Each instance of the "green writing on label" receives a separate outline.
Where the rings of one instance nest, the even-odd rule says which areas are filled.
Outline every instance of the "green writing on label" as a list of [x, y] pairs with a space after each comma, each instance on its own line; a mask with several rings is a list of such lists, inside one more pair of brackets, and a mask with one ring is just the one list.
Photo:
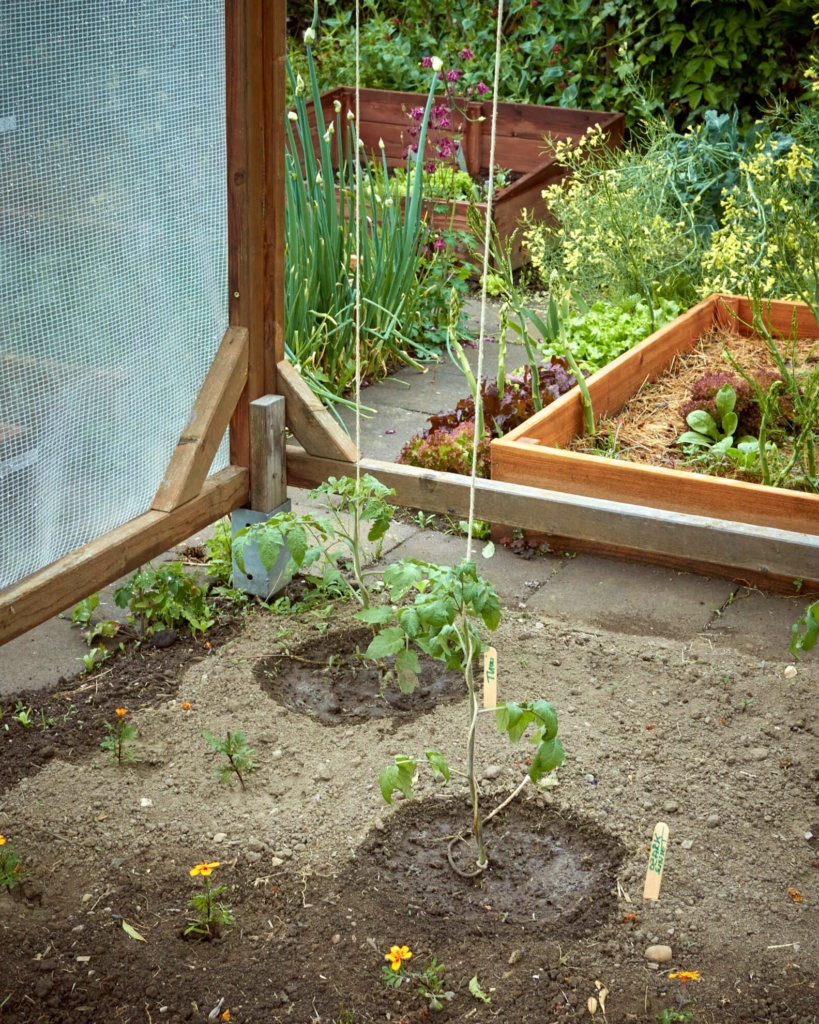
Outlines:
[[649, 871], [653, 871], [659, 873], [662, 871], [666, 849], [666, 839], [661, 835], [655, 835], [652, 841], [648, 867]]

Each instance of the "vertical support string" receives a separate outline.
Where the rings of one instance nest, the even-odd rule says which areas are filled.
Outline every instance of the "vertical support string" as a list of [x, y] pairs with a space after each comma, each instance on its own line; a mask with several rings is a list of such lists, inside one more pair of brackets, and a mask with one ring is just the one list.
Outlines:
[[[494, 176], [500, 61], [504, 7], [504, 0], [498, 0], [493, 85], [486, 209], [484, 232], [478, 348], [476, 375], [478, 384], [475, 400], [476, 426], [482, 420], [478, 413], [482, 399], [480, 391], [480, 383], [483, 375], [484, 345], [487, 304], [487, 280], [489, 269], [490, 246], [494, 193]], [[477, 473], [478, 451], [480, 439], [476, 428], [473, 438], [472, 459], [470, 481], [466, 555], [466, 560], [472, 560], [472, 539], [474, 521], [475, 489]]]
[[350, 159], [355, 177], [354, 200], [355, 244], [354, 291], [355, 353], [355, 442], [356, 450], [355, 475], [357, 491], [360, 479], [361, 445], [361, 263], [362, 248], [361, 243], [361, 178], [359, 162], [361, 144], [360, 131], [360, 3], [356, 0], [355, 7], [355, 76], [354, 127], [355, 152]]

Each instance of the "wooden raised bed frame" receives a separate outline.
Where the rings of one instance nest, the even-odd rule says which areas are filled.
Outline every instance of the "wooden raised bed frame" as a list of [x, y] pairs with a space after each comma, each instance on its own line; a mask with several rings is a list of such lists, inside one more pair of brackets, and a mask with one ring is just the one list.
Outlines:
[[[819, 536], [819, 495], [633, 463], [562, 450], [572, 439], [584, 433], [583, 412], [578, 388], [573, 389], [503, 438], [492, 442], [491, 457], [492, 479], [579, 495]], [[750, 336], [754, 310], [748, 299], [714, 294], [587, 379], [596, 420], [617, 413], [647, 380], [655, 380], [669, 367], [677, 354], [690, 351], [702, 335], [715, 326], [731, 326]], [[819, 326], [806, 305], [786, 302], [765, 303], [766, 316], [774, 332], [788, 337], [795, 314], [799, 337], [819, 338]]]
[[[546, 138], [577, 141], [590, 128], [598, 123], [607, 135], [608, 145], [613, 148], [622, 142], [624, 123], [623, 114], [514, 103], [498, 103], [495, 166], [521, 175], [512, 184], [494, 193], [493, 220], [503, 243], [515, 233], [524, 208], [540, 220], [548, 216], [542, 193], [545, 188], [560, 181], [567, 172], [546, 150]], [[359, 134], [367, 154], [379, 154], [379, 141], [383, 140], [388, 168], [405, 167], [411, 108], [425, 105], [426, 95], [415, 93], [362, 88], [359, 101], [360, 117]], [[475, 178], [488, 175], [492, 103], [457, 100], [459, 108], [467, 113], [465, 119], [453, 111], [452, 131], [435, 133], [439, 138], [448, 133], [460, 138], [468, 172]], [[468, 231], [469, 202], [436, 200], [426, 204], [431, 225], [440, 230]], [[334, 102], [340, 102], [342, 124], [347, 124], [347, 114], [355, 111], [355, 89], [339, 87], [322, 95], [321, 100], [325, 123], [335, 122]], [[526, 261], [519, 232], [514, 240], [511, 256], [515, 269]], [[486, 204], [481, 203], [476, 206], [485, 219]]]

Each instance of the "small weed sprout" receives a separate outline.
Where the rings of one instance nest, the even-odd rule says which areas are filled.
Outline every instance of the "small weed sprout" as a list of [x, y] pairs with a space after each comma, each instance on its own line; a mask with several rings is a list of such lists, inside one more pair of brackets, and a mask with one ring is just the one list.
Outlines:
[[244, 734], [240, 732], [232, 732], [228, 729], [225, 740], [206, 732], [203, 735], [212, 748], [227, 759], [227, 763], [219, 767], [213, 774], [222, 784], [231, 785], [235, 774], [242, 789], [246, 789], [244, 777], [258, 770], [260, 766], [253, 760], [254, 752], [247, 744]]
[[128, 747], [135, 739], [137, 735], [137, 727], [132, 724], [127, 724], [125, 720], [127, 713], [126, 708], [116, 708], [115, 712], [117, 717], [113, 724], [106, 721], [104, 725], [108, 733], [99, 745], [109, 753], [109, 761], [121, 766], [124, 761], [134, 761], [134, 754]]
[[31, 729], [34, 723], [33, 716], [33, 710], [31, 706], [25, 706], [22, 702], [18, 700], [15, 705], [14, 712], [12, 715], [12, 720], [18, 722], [24, 729]]
[[220, 867], [220, 862], [207, 862], [195, 865], [189, 872], [191, 878], [202, 877], [204, 889], [189, 900], [189, 907], [195, 912], [196, 916], [184, 931], [184, 936], [195, 936], [205, 939], [213, 939], [218, 935], [221, 928], [233, 923], [234, 918], [230, 907], [217, 898], [227, 889], [224, 885], [212, 885], [211, 876], [214, 869]]
[[4, 836], [0, 834], [0, 886], [4, 886], [9, 893], [26, 875], [26, 871], [21, 862], [19, 856]]
[[444, 991], [443, 980], [444, 964], [439, 963], [434, 955], [422, 969], [412, 971], [404, 968], [404, 963], [412, 958], [413, 954], [408, 946], [393, 945], [383, 958], [389, 962], [382, 966], [382, 979], [387, 987], [397, 989], [406, 984], [414, 984], [419, 995], [428, 1001], [431, 1009], [438, 1010], [443, 1008], [444, 1000], [452, 999], [452, 994]]

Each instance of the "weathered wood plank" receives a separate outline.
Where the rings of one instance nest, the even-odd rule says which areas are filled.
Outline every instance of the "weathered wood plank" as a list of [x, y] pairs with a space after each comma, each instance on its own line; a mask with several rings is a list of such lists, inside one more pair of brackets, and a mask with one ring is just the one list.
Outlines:
[[285, 442], [285, 397], [278, 395], [267, 395], [250, 403], [251, 461], [251, 483], [250, 508], [255, 511], [269, 512], [279, 507], [286, 499], [286, 486], [284, 452]]
[[355, 443], [350, 439], [317, 397], [313, 393], [295, 368], [286, 359], [277, 366], [278, 390], [286, 399], [286, 420], [288, 429], [292, 432], [307, 452], [320, 457], [342, 460], [347, 463], [355, 463], [357, 454]]
[[[544, 535], [577, 540], [587, 546], [628, 552], [633, 560], [663, 561], [689, 571], [707, 572], [755, 582], [777, 589], [791, 585], [796, 578], [819, 583], [819, 537], [593, 498], [491, 480], [475, 481], [475, 515], [483, 520], [535, 531]], [[371, 474], [396, 491], [395, 503], [458, 517], [469, 513], [469, 478], [362, 458], [361, 472]], [[311, 488], [331, 475], [342, 476], [350, 469], [340, 461], [316, 458], [299, 449], [287, 447], [288, 483]]]
[[246, 326], [249, 332], [248, 376], [246, 391], [240, 398], [230, 424], [230, 459], [232, 464], [248, 467], [250, 463], [248, 402], [275, 389], [275, 383], [269, 390], [265, 385], [265, 250], [266, 225], [265, 194], [265, 159], [264, 94], [266, 70], [264, 63], [264, 12], [270, 0], [225, 0], [228, 250], [229, 323], [235, 326]]
[[12, 586], [0, 591], [0, 644], [12, 639], [73, 605], [101, 587], [125, 575], [247, 501], [248, 495], [248, 472], [244, 468], [230, 467], [207, 479], [198, 495], [179, 509], [169, 513], [150, 511], [128, 522]]
[[152, 504], [152, 510], [169, 512], [195, 497], [203, 485], [247, 379], [248, 345], [248, 332], [246, 328], [230, 327], [225, 333], [197, 398], [190, 418], [180, 438]]

